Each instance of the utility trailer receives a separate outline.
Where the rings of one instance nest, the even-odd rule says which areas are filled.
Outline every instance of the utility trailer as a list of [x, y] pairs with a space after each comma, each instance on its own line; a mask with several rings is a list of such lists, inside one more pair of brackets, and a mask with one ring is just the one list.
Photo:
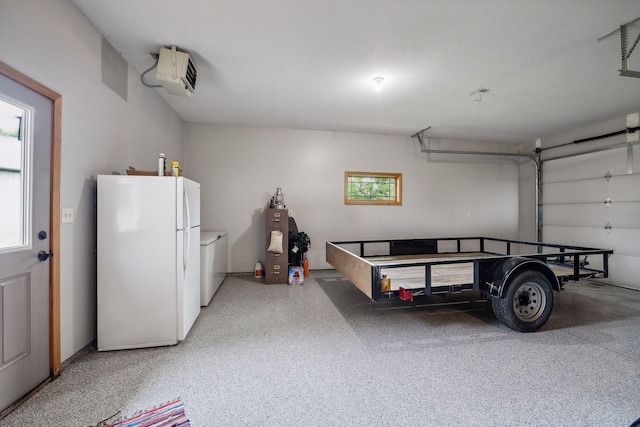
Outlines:
[[[504, 325], [521, 332], [534, 332], [545, 324], [552, 311], [554, 299], [553, 291], [560, 291], [568, 280], [577, 281], [582, 278], [608, 278], [608, 259], [614, 250], [484, 237], [453, 237], [449, 238], [432, 238], [338, 241], [326, 243], [326, 260], [374, 302], [382, 298], [398, 298], [412, 301], [414, 296], [475, 291], [491, 296], [494, 314]], [[381, 281], [384, 274], [391, 282], [390, 289], [383, 291]]]

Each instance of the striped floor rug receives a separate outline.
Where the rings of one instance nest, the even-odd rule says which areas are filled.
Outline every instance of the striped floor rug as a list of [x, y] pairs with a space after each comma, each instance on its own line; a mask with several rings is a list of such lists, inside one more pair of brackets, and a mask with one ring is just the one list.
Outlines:
[[98, 427], [191, 427], [190, 421], [187, 418], [184, 409], [184, 405], [179, 398], [171, 401], [148, 410], [137, 411], [133, 416], [125, 418], [121, 418], [115, 421], [107, 421], [111, 424], [99, 424]]

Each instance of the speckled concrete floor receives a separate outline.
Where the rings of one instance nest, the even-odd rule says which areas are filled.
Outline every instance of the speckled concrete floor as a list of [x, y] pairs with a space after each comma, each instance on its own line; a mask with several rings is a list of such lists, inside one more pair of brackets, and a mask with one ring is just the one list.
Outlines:
[[204, 308], [186, 340], [172, 347], [97, 353], [94, 349], [86, 349], [64, 364], [61, 376], [0, 422], [0, 426], [90, 426], [120, 410], [126, 415], [180, 396], [193, 426], [594, 426], [629, 426], [640, 414], [640, 292], [587, 282], [569, 285], [558, 295], [552, 317], [541, 331], [525, 335], [506, 328], [493, 317], [490, 303], [482, 300], [466, 301], [457, 296], [417, 299], [413, 304], [384, 301], [373, 303], [334, 271], [314, 271], [302, 286], [263, 285], [251, 276], [228, 276], [209, 306]]

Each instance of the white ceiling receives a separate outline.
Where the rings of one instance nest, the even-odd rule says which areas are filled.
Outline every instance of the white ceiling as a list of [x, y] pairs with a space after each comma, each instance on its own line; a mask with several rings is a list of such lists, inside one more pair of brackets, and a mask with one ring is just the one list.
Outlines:
[[[640, 16], [640, 0], [181, 0], [72, 0], [139, 73], [155, 64], [150, 54], [163, 46], [175, 45], [191, 54], [199, 71], [196, 90], [191, 98], [172, 96], [156, 89], [186, 122], [277, 127], [410, 135], [430, 125], [432, 137], [494, 141], [523, 142], [640, 110], [640, 78], [619, 77], [621, 61], [619, 32], [599, 42], [600, 37]], [[640, 45], [631, 57], [630, 68], [640, 72]], [[630, 45], [640, 32], [640, 21], [629, 26]], [[470, 92], [482, 88], [489, 89], [478, 103], [470, 98]], [[374, 88], [373, 78], [381, 75], [385, 79], [380, 90]], [[144, 80], [156, 84], [153, 71]]]

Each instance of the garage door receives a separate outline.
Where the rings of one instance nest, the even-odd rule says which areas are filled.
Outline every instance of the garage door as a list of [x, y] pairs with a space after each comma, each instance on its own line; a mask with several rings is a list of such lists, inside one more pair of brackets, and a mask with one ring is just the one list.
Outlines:
[[[543, 167], [542, 208], [543, 240], [547, 242], [613, 249], [614, 253], [609, 259], [610, 276], [609, 281], [614, 284], [640, 289], [640, 146], [636, 145], [561, 159], [545, 161]], [[600, 267], [601, 261], [594, 258], [586, 260], [593, 266]]]

